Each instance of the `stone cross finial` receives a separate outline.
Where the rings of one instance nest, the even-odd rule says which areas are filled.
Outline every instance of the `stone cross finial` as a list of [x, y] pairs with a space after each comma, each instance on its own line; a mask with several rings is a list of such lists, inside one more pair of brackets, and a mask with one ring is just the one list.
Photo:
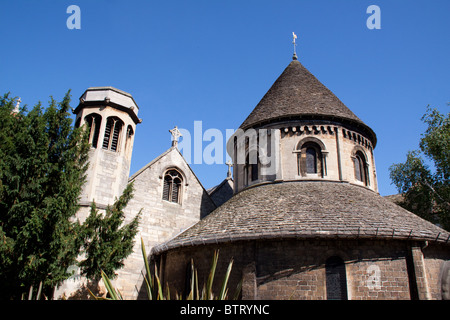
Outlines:
[[231, 161], [229, 160], [225, 163], [228, 167], [227, 178], [232, 178], [231, 169], [231, 168], [233, 165]]
[[13, 113], [17, 114], [20, 111], [19, 108], [21, 102], [21, 98], [19, 97], [17, 101], [16, 105], [13, 111]]
[[176, 125], [173, 129], [169, 130], [173, 138], [172, 142], [172, 146], [177, 146], [179, 137], [183, 136], [182, 135], [178, 129], [178, 128]]

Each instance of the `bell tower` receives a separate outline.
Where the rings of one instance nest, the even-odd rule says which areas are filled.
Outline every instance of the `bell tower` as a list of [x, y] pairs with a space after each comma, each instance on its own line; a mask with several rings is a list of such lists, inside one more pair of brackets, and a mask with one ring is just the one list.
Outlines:
[[80, 200], [81, 207], [88, 207], [94, 201], [99, 209], [105, 208], [121, 195], [128, 182], [136, 125], [142, 122], [138, 117], [139, 108], [130, 94], [112, 87], [91, 87], [86, 90], [80, 98], [80, 103], [74, 111], [76, 115], [75, 126], [78, 127], [86, 125], [86, 130], [89, 130], [89, 141], [91, 148], [89, 152], [89, 168], [87, 174], [87, 179], [82, 192]]

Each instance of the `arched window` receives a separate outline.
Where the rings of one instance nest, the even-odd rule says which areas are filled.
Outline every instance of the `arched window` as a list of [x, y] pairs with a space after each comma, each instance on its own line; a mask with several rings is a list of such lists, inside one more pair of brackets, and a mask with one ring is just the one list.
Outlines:
[[251, 180], [250, 176], [251, 172], [251, 168], [249, 159], [249, 155], [247, 155], [246, 158], [244, 166], [244, 185], [248, 185]]
[[125, 150], [127, 153], [131, 145], [132, 138], [134, 134], [134, 133], [133, 129], [131, 125], [128, 125], [126, 133]]
[[309, 141], [302, 141], [298, 144], [296, 149], [297, 157], [298, 175], [305, 177], [309, 175], [317, 175], [318, 177], [322, 177], [326, 175], [326, 170], [325, 159], [323, 153], [324, 147], [313, 141], [307, 140]]
[[103, 143], [103, 149], [110, 150], [115, 152], [119, 150], [119, 145], [121, 130], [122, 132], [123, 123], [119, 118], [115, 117], [109, 117], [106, 124], [105, 133]]
[[260, 153], [256, 152], [256, 155], [253, 156], [251, 160], [250, 158], [251, 174], [251, 180], [254, 181], [258, 180], [259, 174], [259, 154]]
[[355, 178], [356, 180], [361, 182], [365, 185], [369, 185], [368, 168], [365, 155], [360, 151], [357, 151], [354, 156], [353, 158], [354, 166]]
[[326, 292], [328, 300], [347, 300], [347, 285], [345, 265], [344, 261], [340, 257], [334, 256], [327, 259], [325, 264], [326, 278]]
[[317, 172], [317, 153], [316, 149], [312, 147], [308, 147], [307, 149], [306, 147], [306, 173], [311, 174], [316, 174]]
[[133, 129], [130, 124], [129, 126], [128, 124], [127, 131], [127, 139], [131, 138], [133, 135], [134, 134]]
[[181, 188], [183, 179], [181, 174], [177, 170], [172, 169], [172, 170], [167, 171], [165, 175], [164, 175], [162, 199], [171, 202], [177, 203], [181, 203]]
[[259, 165], [258, 152], [249, 152], [246, 157], [246, 161], [244, 167], [244, 181], [245, 185], [249, 185], [249, 182], [258, 180], [259, 172]]
[[90, 114], [85, 117], [85, 124], [86, 122], [89, 128], [89, 142], [93, 148], [97, 148], [98, 141], [101, 123], [101, 119], [102, 119], [100, 115], [93, 113], [95, 114]]
[[354, 162], [355, 168], [355, 176], [356, 180], [361, 181], [363, 181], [363, 174], [364, 170], [363, 165], [363, 161], [359, 155], [358, 154], [355, 158]]

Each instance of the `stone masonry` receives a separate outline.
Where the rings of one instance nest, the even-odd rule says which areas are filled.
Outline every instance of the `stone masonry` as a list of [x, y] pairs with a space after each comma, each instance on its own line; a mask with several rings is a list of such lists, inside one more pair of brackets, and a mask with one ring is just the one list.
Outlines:
[[[166, 241], [187, 228], [199, 221], [202, 215], [206, 215], [214, 209], [215, 205], [186, 162], [176, 147], [172, 147], [132, 176], [129, 181], [133, 182], [135, 190], [133, 198], [128, 205], [126, 209], [127, 222], [142, 209], [142, 214], [138, 234], [136, 235], [133, 253], [126, 259], [124, 268], [119, 270], [117, 279], [114, 283], [124, 296], [130, 299], [136, 299], [141, 294], [146, 294], [145, 289], [141, 290], [144, 268], [144, 262], [141, 252], [141, 237], [149, 254], [155, 245]], [[183, 176], [182, 197], [180, 204], [162, 200], [163, 177], [165, 172], [173, 168], [177, 169]]]
[[[183, 250], [172, 250], [157, 259], [164, 271], [163, 281], [171, 284], [170, 291], [184, 292], [186, 270], [192, 257], [199, 274], [199, 281], [206, 281], [214, 249], [219, 251], [220, 266], [216, 272], [216, 290], [219, 290], [219, 286], [230, 260], [234, 261], [229, 284], [229, 292], [231, 296], [239, 281], [243, 281], [242, 286], [241, 299], [256, 299], [271, 300], [275, 299], [292, 300], [326, 300], [326, 289], [325, 262], [328, 257], [338, 255], [344, 259], [347, 278], [348, 298], [352, 300], [403, 300], [429, 298], [439, 299], [440, 285], [434, 266], [438, 261], [433, 256], [438, 247], [431, 246], [422, 250], [415, 242], [362, 240], [346, 241], [308, 240], [279, 240], [271, 241], [236, 242], [220, 246], [212, 245], [198, 246]], [[424, 257], [422, 261], [425, 273], [418, 272], [413, 256], [419, 253]], [[439, 262], [449, 259], [450, 255], [440, 256]], [[419, 285], [423, 280], [427, 280], [427, 287]], [[421, 276], [425, 279], [413, 282]]]

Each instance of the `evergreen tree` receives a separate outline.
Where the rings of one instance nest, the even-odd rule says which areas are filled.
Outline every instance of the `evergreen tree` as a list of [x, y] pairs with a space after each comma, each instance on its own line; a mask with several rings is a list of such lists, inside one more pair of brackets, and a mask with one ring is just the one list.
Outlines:
[[85, 259], [80, 264], [82, 272], [87, 278], [97, 281], [101, 279], [101, 270], [110, 278], [116, 277], [115, 271], [123, 266], [123, 258], [129, 255], [133, 251], [134, 237], [136, 234], [141, 210], [129, 224], [122, 225], [124, 218], [124, 209], [132, 197], [133, 184], [129, 183], [120, 197], [112, 206], [108, 206], [104, 214], [97, 210], [95, 203], [92, 203], [90, 214], [84, 224], [86, 227], [83, 246], [85, 255]]
[[39, 103], [28, 112], [25, 106], [18, 114], [13, 112], [13, 100], [6, 94], [0, 101], [0, 182], [0, 234], [2, 239], [1, 258], [4, 263], [0, 263], [0, 296], [17, 297], [31, 286], [37, 287], [42, 280], [44, 289], [52, 288], [57, 284], [68, 277], [66, 270], [71, 265], [78, 254], [81, 242], [78, 236], [80, 225], [70, 220], [75, 214], [78, 208], [78, 197], [81, 191], [88, 162], [88, 146], [86, 136], [81, 129], [74, 129], [71, 124], [72, 120], [69, 113], [70, 90], [59, 105], [52, 97], [49, 107], [44, 111]]
[[[428, 107], [426, 112], [422, 119], [428, 126], [419, 143], [420, 150], [408, 151], [406, 163], [394, 164], [389, 168], [391, 180], [403, 196], [403, 199], [400, 205], [427, 220], [440, 225], [445, 229], [450, 231], [450, 112], [446, 115], [442, 114], [436, 109], [432, 109]], [[424, 157], [431, 162], [431, 167], [425, 162]]]
[[[123, 219], [123, 209], [132, 196], [132, 186], [128, 187], [125, 193], [104, 217], [94, 211], [83, 225], [76, 218], [79, 197], [85, 180], [85, 174], [88, 167], [88, 131], [81, 128], [73, 128], [70, 113], [70, 90], [59, 104], [52, 97], [49, 106], [45, 111], [39, 103], [28, 111], [25, 105], [18, 113], [13, 112], [15, 99], [6, 94], [0, 98], [0, 299], [18, 298], [32, 286], [36, 288], [42, 281], [46, 297], [51, 297], [53, 288], [71, 275], [67, 271], [70, 266], [77, 264], [77, 259], [83, 248], [87, 249], [85, 264], [104, 266], [104, 252], [110, 255], [110, 260], [114, 262], [108, 271], [121, 266], [121, 262], [130, 252], [128, 243], [133, 239], [136, 232], [137, 217], [129, 227], [117, 228]], [[93, 255], [93, 249], [87, 244], [86, 238], [103, 240], [96, 242], [97, 250]]]

